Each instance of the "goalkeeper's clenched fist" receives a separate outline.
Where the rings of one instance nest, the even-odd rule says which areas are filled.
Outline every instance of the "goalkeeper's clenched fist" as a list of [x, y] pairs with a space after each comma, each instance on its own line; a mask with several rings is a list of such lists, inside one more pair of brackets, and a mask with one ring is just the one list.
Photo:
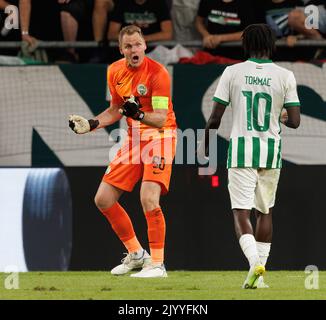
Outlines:
[[74, 115], [70, 115], [69, 118], [69, 126], [75, 133], [79, 134], [83, 134], [89, 132], [93, 130], [99, 125], [99, 121], [97, 120], [92, 119], [88, 120], [82, 117], [83, 116]]
[[129, 117], [135, 120], [142, 120], [144, 117], [144, 112], [140, 110], [141, 106], [137, 98], [132, 95], [131, 95], [129, 99], [123, 104], [119, 110], [120, 114], [124, 115], [127, 117]]

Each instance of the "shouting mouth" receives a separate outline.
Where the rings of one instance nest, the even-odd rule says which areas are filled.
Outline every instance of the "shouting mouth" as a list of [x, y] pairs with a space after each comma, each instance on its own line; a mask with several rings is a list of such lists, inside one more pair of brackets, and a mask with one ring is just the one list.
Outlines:
[[139, 61], [139, 56], [138, 55], [134, 55], [133, 57], [132, 55], [131, 61], [133, 64], [137, 64]]

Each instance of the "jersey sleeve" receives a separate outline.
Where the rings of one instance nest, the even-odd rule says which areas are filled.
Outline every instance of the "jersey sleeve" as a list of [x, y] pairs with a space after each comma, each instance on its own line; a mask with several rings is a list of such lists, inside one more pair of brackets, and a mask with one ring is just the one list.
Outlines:
[[292, 71], [290, 73], [287, 79], [286, 86], [286, 90], [284, 102], [284, 107], [287, 108], [293, 106], [300, 106], [300, 103], [297, 92], [297, 87], [296, 80]]
[[123, 100], [118, 94], [115, 89], [114, 85], [114, 81], [113, 79], [114, 73], [111, 67], [109, 66], [107, 70], [107, 100], [110, 101], [111, 106], [112, 105], [122, 105], [124, 101]]
[[224, 71], [220, 79], [215, 92], [213, 99], [213, 101], [220, 103], [226, 106], [228, 106], [230, 102], [230, 85], [231, 73], [229, 67], [227, 67]]
[[170, 84], [171, 82], [169, 74], [167, 70], [162, 67], [159, 72], [156, 72], [152, 81], [152, 96], [151, 101], [153, 109], [168, 109], [169, 105], [171, 85]]

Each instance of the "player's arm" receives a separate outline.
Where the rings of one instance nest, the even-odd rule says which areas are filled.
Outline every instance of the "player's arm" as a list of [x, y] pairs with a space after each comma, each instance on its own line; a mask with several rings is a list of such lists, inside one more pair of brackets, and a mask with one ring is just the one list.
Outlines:
[[119, 112], [119, 107], [116, 105], [111, 105], [110, 107], [100, 114], [94, 118], [88, 120], [82, 116], [74, 115], [69, 115], [69, 126], [74, 132], [78, 134], [82, 134], [87, 133], [96, 129], [103, 128], [112, 124], [121, 119], [122, 116]]
[[217, 130], [219, 128], [221, 120], [225, 111], [226, 105], [223, 104], [219, 102], [214, 101], [213, 108], [211, 115], [206, 125], [205, 130], [205, 155], [208, 156], [209, 152], [209, 133], [211, 129]]
[[109, 66], [108, 71], [108, 87], [109, 93], [110, 107], [95, 117], [88, 120], [82, 117], [77, 115], [73, 115], [69, 116], [69, 126], [74, 132], [78, 134], [82, 134], [87, 133], [96, 129], [103, 128], [112, 124], [121, 119], [121, 115], [119, 109], [123, 103], [122, 99], [117, 93], [113, 85], [112, 74], [113, 74]]
[[300, 106], [292, 106], [290, 107], [289, 107], [285, 110], [283, 110], [281, 116], [280, 121], [287, 127], [295, 129], [299, 127], [300, 123]]
[[227, 67], [222, 74], [213, 97], [213, 109], [210, 117], [206, 125], [205, 132], [205, 155], [208, 156], [209, 152], [208, 153], [210, 130], [215, 130], [216, 132], [220, 125], [221, 120], [226, 108], [230, 103], [230, 83], [232, 76], [232, 74], [229, 67]]
[[142, 121], [141, 122], [147, 125], [159, 128], [162, 128], [165, 124], [167, 117], [167, 109], [156, 109], [152, 112], [146, 112]]
[[299, 127], [300, 123], [300, 104], [297, 92], [297, 87], [296, 80], [294, 76], [293, 72], [290, 72], [288, 77], [287, 80], [286, 86], [287, 90], [285, 96], [284, 102], [284, 106], [285, 110], [282, 111], [280, 121], [287, 127], [295, 129]]
[[168, 108], [168, 97], [160, 96], [152, 96], [152, 103], [153, 111], [149, 112], [144, 112], [141, 110], [141, 106], [137, 97], [131, 96], [119, 109], [120, 114], [133, 119], [140, 121], [145, 124], [153, 127], [160, 128], [164, 126], [166, 121]]
[[103, 128], [112, 124], [121, 119], [122, 115], [119, 112], [119, 106], [117, 105], [111, 105], [110, 107], [100, 114], [94, 118], [95, 122], [96, 120], [99, 122], [97, 127], [95, 128], [98, 129]]

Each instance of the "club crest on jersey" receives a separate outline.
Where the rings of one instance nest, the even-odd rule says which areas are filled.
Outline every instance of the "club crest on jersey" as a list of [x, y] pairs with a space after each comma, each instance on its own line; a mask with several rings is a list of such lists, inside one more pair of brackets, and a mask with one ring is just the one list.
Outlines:
[[143, 96], [146, 95], [147, 91], [147, 87], [143, 84], [139, 84], [137, 87], [137, 91], [139, 95]]

